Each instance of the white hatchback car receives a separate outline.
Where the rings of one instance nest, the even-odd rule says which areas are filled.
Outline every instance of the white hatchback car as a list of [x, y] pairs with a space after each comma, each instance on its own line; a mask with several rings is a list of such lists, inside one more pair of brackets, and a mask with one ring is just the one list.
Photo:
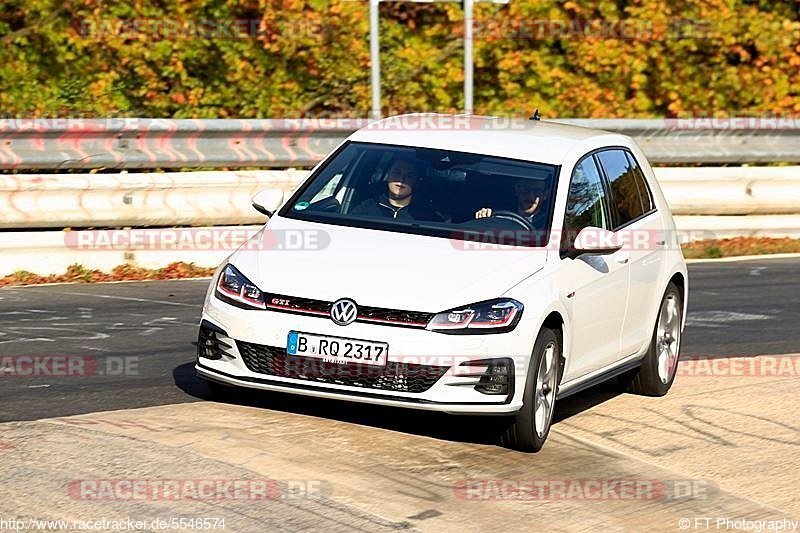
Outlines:
[[[253, 198], [254, 207], [271, 217], [263, 229], [219, 267], [209, 288], [202, 312], [196, 368], [215, 394], [230, 394], [234, 386], [452, 413], [499, 415], [509, 421], [501, 442], [518, 450], [539, 451], [549, 432], [556, 400], [617, 376], [631, 391], [649, 395], [665, 395], [674, 380], [687, 299], [687, 272], [671, 214], [644, 154], [630, 138], [617, 134], [541, 121], [509, 125], [492, 117], [468, 117], [468, 127], [396, 127], [396, 118], [358, 130], [320, 163], [286, 201], [280, 191], [264, 191]], [[423, 114], [426, 125], [445, 118], [457, 126], [459, 117]]]

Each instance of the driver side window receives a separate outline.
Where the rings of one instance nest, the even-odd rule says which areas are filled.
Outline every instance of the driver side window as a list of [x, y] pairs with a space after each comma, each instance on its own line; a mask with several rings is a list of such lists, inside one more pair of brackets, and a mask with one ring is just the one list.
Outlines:
[[567, 248], [571, 247], [579, 231], [588, 226], [610, 229], [610, 219], [606, 205], [606, 197], [599, 170], [593, 156], [589, 155], [580, 161], [573, 172], [568, 193], [564, 226], [564, 242]]

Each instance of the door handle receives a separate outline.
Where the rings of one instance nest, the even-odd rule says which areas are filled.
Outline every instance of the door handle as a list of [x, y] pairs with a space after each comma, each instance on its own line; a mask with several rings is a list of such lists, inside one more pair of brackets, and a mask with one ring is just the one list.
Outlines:
[[626, 264], [628, 263], [630, 258], [628, 253], [626, 252], [627, 253], [620, 254], [616, 259], [617, 262], [621, 264]]

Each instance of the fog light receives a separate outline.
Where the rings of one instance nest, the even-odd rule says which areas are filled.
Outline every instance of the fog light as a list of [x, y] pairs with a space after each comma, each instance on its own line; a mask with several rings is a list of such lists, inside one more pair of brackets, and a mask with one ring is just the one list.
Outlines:
[[514, 373], [514, 367], [513, 360], [509, 358], [502, 358], [498, 359], [489, 359], [464, 362], [461, 366], [487, 366], [486, 370], [481, 374], [478, 382], [474, 387], [476, 391], [489, 395], [509, 395], [513, 393]]
[[475, 389], [486, 394], [507, 394], [508, 390], [508, 368], [503, 365], [492, 365], [487, 370], [483, 377], [481, 377], [479, 384]]
[[197, 354], [199, 358], [204, 358], [214, 360], [222, 359], [222, 356], [233, 357], [229, 352], [231, 345], [219, 339], [219, 335], [227, 337], [227, 335], [224, 331], [203, 319], [199, 332], [197, 346]]

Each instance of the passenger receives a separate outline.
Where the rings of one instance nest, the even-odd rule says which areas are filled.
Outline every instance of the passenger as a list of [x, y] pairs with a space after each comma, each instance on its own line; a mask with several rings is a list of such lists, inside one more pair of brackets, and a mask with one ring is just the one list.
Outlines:
[[438, 221], [442, 219], [434, 211], [420, 202], [414, 202], [415, 189], [422, 174], [420, 167], [412, 161], [401, 159], [392, 164], [384, 178], [387, 184], [387, 190], [376, 198], [369, 198], [356, 205], [350, 212], [351, 214], [375, 217], [391, 218], [401, 220], [421, 220]]

